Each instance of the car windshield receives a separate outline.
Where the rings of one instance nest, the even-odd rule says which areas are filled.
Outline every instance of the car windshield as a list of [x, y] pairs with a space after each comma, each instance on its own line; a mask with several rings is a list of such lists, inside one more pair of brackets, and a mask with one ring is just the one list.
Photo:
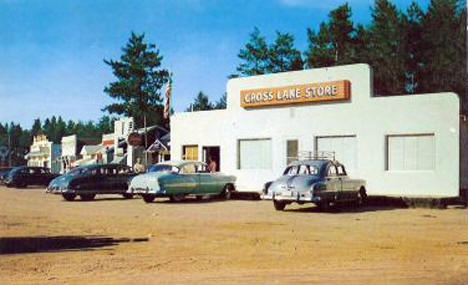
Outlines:
[[177, 168], [170, 165], [164, 164], [155, 164], [151, 166], [147, 169], [147, 172], [168, 172], [172, 171], [177, 172]]
[[284, 170], [284, 175], [318, 175], [319, 171], [316, 165], [308, 165], [302, 164], [300, 165], [294, 165], [287, 167], [285, 171]]

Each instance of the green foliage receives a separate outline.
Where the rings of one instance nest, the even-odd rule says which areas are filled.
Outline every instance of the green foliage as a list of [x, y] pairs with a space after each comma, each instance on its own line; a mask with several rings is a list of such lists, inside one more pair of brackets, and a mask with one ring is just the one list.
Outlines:
[[214, 109], [226, 109], [227, 105], [227, 93], [224, 93], [220, 98], [214, 105]]
[[104, 60], [112, 69], [117, 81], [111, 82], [103, 91], [118, 102], [106, 106], [103, 110], [112, 113], [121, 114], [134, 117], [136, 124], [142, 127], [145, 114], [149, 124], [162, 124], [163, 120], [162, 107], [162, 99], [161, 88], [169, 79], [169, 72], [165, 69], [161, 68], [161, 62], [163, 58], [154, 44], [148, 44], [144, 42], [144, 34], [138, 35], [132, 32], [127, 44], [122, 50], [123, 53], [118, 61], [112, 60]]
[[268, 73], [268, 67], [269, 53], [267, 44], [265, 39], [260, 33], [259, 29], [255, 27], [253, 32], [250, 34], [250, 38], [249, 42], [245, 46], [245, 48], [240, 50], [238, 56], [242, 61], [237, 68], [237, 70], [240, 74], [244, 76], [248, 76], [264, 74]]
[[200, 91], [196, 97], [194, 98], [194, 102], [187, 107], [185, 111], [187, 112], [196, 111], [208, 110], [221, 109], [226, 109], [227, 103], [226, 93], [223, 94], [216, 103], [211, 103], [207, 95]]
[[212, 103], [209, 100], [208, 96], [201, 91], [200, 91], [196, 97], [195, 96], [194, 102], [185, 110], [188, 111], [195, 111], [210, 110], [214, 109], [214, 107]]
[[308, 42], [309, 42], [308, 50], [304, 53], [306, 58], [306, 66], [310, 68], [317, 67], [322, 67], [347, 64], [354, 62], [356, 60], [357, 48], [359, 42], [356, 36], [356, 30], [351, 19], [352, 14], [351, 9], [347, 3], [333, 10], [329, 14], [329, 23], [322, 22], [318, 33], [310, 29], [307, 29]]
[[406, 74], [405, 57], [405, 33], [402, 13], [397, 9], [395, 5], [386, 0], [375, 0], [375, 6], [372, 11], [372, 15], [373, 21], [370, 27], [371, 36], [369, 46], [369, 57], [371, 66], [374, 68], [374, 91], [376, 95], [401, 94], [405, 93]]
[[303, 68], [303, 63], [300, 52], [294, 47], [294, 36], [288, 33], [284, 33], [276, 32], [276, 39], [272, 44], [268, 45], [265, 38], [260, 33], [259, 29], [256, 26], [250, 36], [249, 42], [245, 46], [245, 48], [241, 49], [238, 55], [241, 61], [237, 68], [238, 74], [231, 75], [230, 78], [240, 76], [249, 76], [265, 74], [295, 70], [299, 70]]
[[[420, 84], [420, 91], [425, 92], [452, 91], [458, 93], [462, 98], [466, 100], [466, 92], [465, 88], [466, 80], [466, 6], [464, 1], [450, 0], [432, 0], [428, 8], [428, 12], [424, 16], [422, 20], [422, 39], [421, 50], [423, 61]], [[466, 102], [465, 102], [464, 110], [468, 109]]]

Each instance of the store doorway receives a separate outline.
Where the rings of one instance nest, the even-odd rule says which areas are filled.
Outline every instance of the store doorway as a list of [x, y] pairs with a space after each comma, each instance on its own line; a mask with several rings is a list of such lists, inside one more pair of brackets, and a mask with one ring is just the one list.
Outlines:
[[215, 161], [217, 166], [216, 169], [217, 172], [219, 172], [221, 168], [220, 161], [220, 147], [218, 146], [206, 146], [208, 147], [203, 147], [203, 152], [202, 150], [203, 158], [203, 162], [208, 163], [208, 158], [211, 157], [211, 159]]

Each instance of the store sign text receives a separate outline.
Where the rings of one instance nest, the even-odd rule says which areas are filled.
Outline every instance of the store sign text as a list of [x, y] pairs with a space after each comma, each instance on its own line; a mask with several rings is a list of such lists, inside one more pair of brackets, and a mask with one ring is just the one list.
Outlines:
[[327, 101], [348, 100], [350, 96], [351, 83], [347, 80], [340, 81], [337, 81], [321, 83], [315, 83], [300, 85], [279, 87], [275, 88], [266, 88], [246, 90], [241, 90], [241, 107], [247, 108], [254, 107], [268, 106], [290, 104]]

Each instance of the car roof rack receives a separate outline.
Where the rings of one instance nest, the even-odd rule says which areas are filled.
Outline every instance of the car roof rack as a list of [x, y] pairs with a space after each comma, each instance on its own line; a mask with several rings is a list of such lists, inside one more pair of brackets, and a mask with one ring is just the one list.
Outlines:
[[297, 155], [298, 156], [288, 157], [289, 162], [290, 161], [301, 160], [330, 160], [334, 161], [336, 160], [335, 153], [334, 151], [299, 151]]

